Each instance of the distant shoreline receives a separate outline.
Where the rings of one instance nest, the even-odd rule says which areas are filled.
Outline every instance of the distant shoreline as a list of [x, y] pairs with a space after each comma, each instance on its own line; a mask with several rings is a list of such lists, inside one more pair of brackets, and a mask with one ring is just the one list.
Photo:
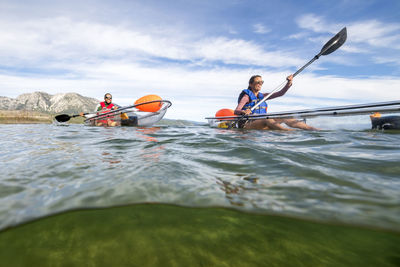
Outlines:
[[0, 124], [14, 124], [47, 123], [52, 123], [53, 119], [53, 117], [51, 114], [47, 114], [36, 111], [22, 110], [0, 110]]
[[[0, 110], [0, 124], [52, 124], [54, 121], [54, 117], [58, 114], [50, 114], [37, 111], [23, 110]], [[164, 125], [201, 125], [204, 123], [190, 121], [180, 120], [163, 119], [159, 122]], [[80, 117], [72, 118], [67, 123], [76, 124], [84, 124], [84, 118]]]

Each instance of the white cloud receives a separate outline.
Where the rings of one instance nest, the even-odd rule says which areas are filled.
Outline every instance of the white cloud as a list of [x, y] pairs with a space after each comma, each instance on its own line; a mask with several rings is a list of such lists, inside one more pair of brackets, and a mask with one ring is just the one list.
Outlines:
[[288, 39], [304, 39], [310, 35], [306, 32], [298, 32], [300, 33], [293, 34], [288, 37]]
[[259, 23], [254, 25], [253, 26], [254, 32], [259, 34], [263, 34], [267, 33], [271, 31], [271, 29], [270, 29], [264, 25]]
[[373, 60], [379, 64], [388, 64], [399, 65], [399, 61], [398, 58], [390, 57], [385, 57], [375, 56]]
[[143, 32], [133, 29], [128, 29], [120, 25], [106, 25], [98, 23], [79, 21], [73, 21], [65, 16], [31, 21], [27, 20], [16, 22], [0, 21], [0, 55], [3, 61], [15, 61], [33, 62], [44, 58], [48, 61], [57, 61], [62, 60], [66, 61], [99, 60], [110, 57], [123, 58], [135, 61], [145, 58], [160, 58], [181, 61], [202, 61], [221, 62], [227, 64], [238, 64], [280, 67], [290, 65], [297, 65], [300, 61], [293, 55], [278, 51], [267, 51], [260, 45], [240, 39], [230, 39], [223, 37], [211, 37], [204, 39], [189, 39], [179, 34], [171, 36], [170, 30], [167, 34], [159, 33]]
[[123, 56], [129, 53], [137, 52], [149, 54], [153, 56], [158, 56], [180, 58], [179, 52], [175, 47], [167, 49], [162, 48], [167, 47], [166, 40], [159, 36], [153, 36], [139, 32], [126, 29], [120, 26], [112, 26], [96, 23], [71, 21], [69, 18], [59, 17], [55, 18], [30, 21], [28, 20], [15, 23], [2, 22], [0, 28], [0, 40], [3, 56], [8, 55], [24, 58], [30, 55], [34, 58], [47, 57], [53, 57], [53, 59], [66, 59], [76, 57], [81, 57], [85, 58], [93, 56]]
[[[370, 102], [393, 100], [400, 99], [400, 91], [395, 88], [400, 88], [400, 79], [396, 77], [373, 77], [361, 79], [353, 78], [344, 78], [325, 76], [319, 77], [310, 74], [306, 74], [299, 78], [296, 84], [297, 88], [296, 93], [303, 97], [327, 98], [338, 99], [346, 99], [353, 102], [355, 101]], [[382, 88], [386, 88], [383, 91]]]
[[386, 23], [376, 20], [372, 20], [349, 22], [342, 26], [338, 23], [330, 23], [323, 17], [312, 14], [308, 14], [302, 16], [297, 19], [297, 22], [300, 28], [311, 30], [318, 33], [336, 33], [341, 27], [346, 26], [348, 31], [348, 41], [354, 43], [366, 43], [372, 46], [379, 47], [384, 47], [400, 49], [400, 23]]
[[263, 47], [252, 42], [239, 39], [214, 38], [209, 40], [205, 40], [197, 45], [194, 53], [198, 53], [198, 57], [210, 60], [216, 61], [220, 60], [229, 64], [237, 64], [280, 67], [287, 66], [295, 66], [301, 64], [301, 61], [293, 55], [286, 52], [276, 51], [266, 52]]
[[300, 28], [307, 29], [311, 30], [318, 33], [336, 33], [341, 27], [337, 24], [330, 23], [326, 22], [324, 18], [320, 16], [318, 16], [314, 14], [305, 14], [296, 19], [297, 23]]
[[395, 48], [399, 49], [400, 33], [400, 24], [393, 24], [385, 23], [375, 20], [370, 20], [368, 21], [362, 21], [353, 23], [348, 26], [348, 28], [351, 33], [351, 38], [352, 42], [359, 43], [367, 43], [372, 46], [383, 47]]
[[[387, 23], [375, 19], [359, 21], [348, 22], [344, 24], [338, 23], [329, 23], [326, 18], [312, 14], [307, 14], [297, 18], [298, 27], [318, 33], [335, 33], [344, 26], [347, 26], [348, 37], [345, 45], [340, 50], [350, 53], [361, 53], [370, 54], [370, 59], [375, 60], [374, 63], [379, 64], [387, 62], [392, 62], [392, 58], [398, 58], [400, 55], [400, 23]], [[321, 35], [316, 38], [310, 38], [309, 40], [316, 42], [320, 42]], [[396, 64], [400, 66], [400, 61]]]

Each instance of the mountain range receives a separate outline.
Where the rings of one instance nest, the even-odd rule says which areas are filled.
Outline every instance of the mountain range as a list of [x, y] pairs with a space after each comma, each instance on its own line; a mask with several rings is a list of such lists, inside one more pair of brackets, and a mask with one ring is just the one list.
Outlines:
[[20, 95], [16, 98], [12, 98], [0, 96], [0, 110], [26, 110], [43, 112], [52, 114], [61, 113], [66, 113], [93, 112], [95, 108], [100, 101], [96, 99], [83, 96], [79, 94], [75, 93], [62, 93], [53, 95], [43, 92], [36, 92], [32, 93], [28, 93]]

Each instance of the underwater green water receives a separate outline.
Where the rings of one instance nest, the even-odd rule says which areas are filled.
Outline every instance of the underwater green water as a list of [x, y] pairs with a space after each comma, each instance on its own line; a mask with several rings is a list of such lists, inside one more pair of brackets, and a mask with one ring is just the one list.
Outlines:
[[224, 208], [192, 208], [158, 204], [139, 204], [112, 208], [71, 211], [47, 217], [4, 230], [0, 234], [0, 266], [400, 266], [400, 236], [399, 232], [382, 231], [345, 225], [323, 224], [286, 217], [246, 213]]

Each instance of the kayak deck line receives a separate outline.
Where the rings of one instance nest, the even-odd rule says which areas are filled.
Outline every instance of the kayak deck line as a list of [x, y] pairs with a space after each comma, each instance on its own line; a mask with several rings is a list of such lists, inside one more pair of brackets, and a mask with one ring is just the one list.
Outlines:
[[253, 120], [262, 119], [287, 118], [307, 118], [321, 116], [345, 116], [358, 115], [371, 114], [376, 112], [385, 113], [395, 113], [400, 112], [400, 100], [396, 100], [398, 101], [383, 102], [364, 104], [333, 107], [299, 110], [291, 111], [275, 112], [266, 114], [262, 114], [243, 116], [231, 116], [211, 117], [207, 117], [204, 119], [210, 120], [214, 120], [235, 121], [241, 119]]

